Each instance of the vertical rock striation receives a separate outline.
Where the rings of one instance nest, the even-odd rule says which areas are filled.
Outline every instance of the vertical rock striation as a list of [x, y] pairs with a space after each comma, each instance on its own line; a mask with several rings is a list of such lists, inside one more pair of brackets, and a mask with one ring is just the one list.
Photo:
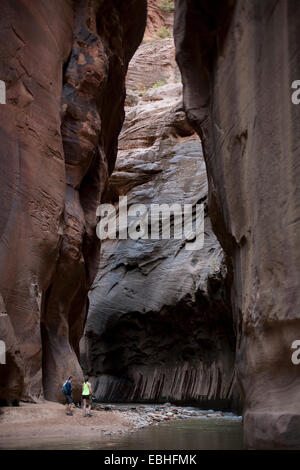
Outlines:
[[300, 77], [300, 58], [299, 25], [300, 5], [298, 1], [246, 0], [214, 2], [203, 0], [176, 1], [175, 38], [178, 62], [183, 77], [185, 109], [189, 120], [202, 138], [209, 182], [209, 211], [215, 233], [224, 249], [233, 272], [231, 293], [237, 336], [237, 374], [245, 404], [244, 424], [246, 446], [258, 448], [300, 448], [299, 368], [291, 362], [291, 344], [300, 335], [300, 296], [299, 291], [300, 241], [299, 206], [300, 197], [299, 182], [299, 159], [300, 107], [291, 103], [291, 83]]
[[98, 243], [95, 232], [96, 218], [95, 211], [115, 162], [118, 136], [124, 118], [125, 77], [129, 60], [142, 39], [146, 20], [146, 1], [132, 0], [126, 2], [95, 0], [72, 2], [68, 0], [38, 1], [23, 0], [18, 2], [4, 0], [1, 5], [0, 51], [1, 77], [7, 84], [7, 104], [0, 106], [1, 165], [0, 180], [0, 195], [2, 206], [0, 221], [1, 240], [0, 249], [0, 292], [3, 299], [3, 308], [8, 316], [7, 327], [1, 327], [1, 339], [7, 340], [11, 349], [20, 350], [18, 357], [10, 355], [20, 373], [17, 387], [13, 384], [14, 393], [3, 393], [2, 378], [7, 377], [5, 385], [8, 391], [11, 387], [9, 370], [11, 365], [0, 365], [1, 380], [0, 399], [10, 401], [22, 398], [33, 399], [43, 396], [52, 400], [61, 399], [61, 384], [66, 375], [74, 375], [74, 392], [77, 399], [82, 374], [78, 359], [78, 344], [85, 322], [87, 293], [95, 272], [95, 261], [98, 251]]

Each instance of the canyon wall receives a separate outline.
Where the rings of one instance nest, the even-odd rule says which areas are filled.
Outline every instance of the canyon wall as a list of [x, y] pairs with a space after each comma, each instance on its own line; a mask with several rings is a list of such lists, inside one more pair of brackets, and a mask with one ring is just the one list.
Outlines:
[[20, 399], [35, 400], [43, 396], [51, 400], [62, 400], [61, 386], [67, 375], [74, 375], [74, 399], [79, 398], [82, 373], [78, 360], [78, 345], [85, 323], [87, 293], [96, 272], [99, 243], [95, 233], [96, 210], [115, 162], [118, 136], [124, 117], [125, 79], [128, 63], [143, 37], [146, 19], [146, 0], [130, 0], [125, 3], [108, 0], [52, 0], [23, 0], [17, 1], [5, 0], [1, 2], [0, 37], [0, 77], [7, 85], [6, 104], [0, 105], [0, 127], [1, 149], [0, 196], [2, 207], [0, 218], [0, 292], [1, 308], [0, 337], [7, 345], [7, 365], [0, 364], [0, 403], [9, 403]]
[[151, 41], [156, 38], [162, 33], [166, 33], [171, 32], [170, 36], [172, 35], [174, 16], [174, 3], [170, 0], [147, 0], [147, 22], [143, 42]]
[[[235, 340], [231, 311], [229, 286], [231, 273], [226, 267], [224, 254], [211, 228], [210, 218], [205, 214], [205, 243], [201, 250], [190, 251], [187, 237], [180, 239], [107, 239], [102, 242], [98, 272], [89, 295], [90, 305], [82, 348], [82, 364], [85, 372], [90, 374], [95, 397], [102, 401], [111, 401], [196, 403], [204, 407], [230, 409], [240, 407], [234, 372]], [[206, 209], [207, 189], [207, 177], [199, 137], [187, 122], [182, 104], [182, 86], [178, 69], [176, 65], [173, 38], [158, 39], [154, 34], [151, 40], [147, 39], [140, 47], [130, 63], [127, 79], [126, 118], [120, 135], [118, 157], [104, 201], [113, 203], [118, 211], [119, 196], [127, 195], [128, 209], [135, 204], [145, 204], [150, 216], [152, 204], [204, 204]]]
[[175, 27], [174, 31], [178, 63], [183, 76], [184, 102], [189, 121], [202, 138], [208, 175], [209, 193], [209, 212], [215, 232], [227, 256], [227, 265], [233, 268], [231, 295], [237, 335], [237, 375], [245, 406], [244, 420], [245, 442], [248, 448], [300, 448], [300, 407], [299, 396], [300, 382], [299, 367], [291, 362], [292, 342], [300, 337], [300, 293], [299, 289], [300, 237], [299, 209], [300, 205], [299, 166], [300, 108], [291, 102], [292, 82], [300, 78], [300, 44], [299, 27], [300, 3], [296, 0], [239, 0], [235, 1], [176, 0]]
[[[124, 119], [125, 80], [128, 64], [143, 37], [146, 19], [146, 0], [86, 0], [5, 0], [1, 1], [0, 37], [0, 79], [6, 83], [6, 104], [0, 104], [1, 169], [0, 174], [0, 339], [6, 342], [6, 364], [0, 364], [0, 404], [43, 398], [61, 401], [61, 384], [68, 375], [74, 376], [74, 400], [79, 399], [82, 371], [78, 361], [79, 345], [87, 315], [87, 294], [97, 273], [91, 292], [89, 315], [82, 345], [82, 365], [93, 377], [97, 397], [104, 400], [175, 401], [227, 408], [238, 406], [240, 397], [235, 384], [235, 368], [244, 407], [245, 446], [256, 448], [298, 448], [300, 442], [299, 367], [291, 362], [292, 342], [300, 337], [299, 250], [299, 106], [291, 104], [292, 82], [300, 78], [299, 0], [176, 0], [175, 35], [177, 59], [182, 74], [185, 115], [182, 103], [182, 90], [170, 33], [173, 14], [160, 8], [156, 0], [150, 0], [145, 42], [133, 60], [127, 78], [126, 119], [119, 142], [119, 157], [114, 175], [109, 179], [115, 164], [119, 135]], [[96, 236], [96, 208], [101, 201], [117, 203], [118, 195], [127, 195], [130, 203], [203, 203], [205, 207], [205, 246], [198, 252], [188, 251], [189, 240], [105, 240], [99, 267], [99, 241]], [[194, 129], [202, 139], [203, 149]]]

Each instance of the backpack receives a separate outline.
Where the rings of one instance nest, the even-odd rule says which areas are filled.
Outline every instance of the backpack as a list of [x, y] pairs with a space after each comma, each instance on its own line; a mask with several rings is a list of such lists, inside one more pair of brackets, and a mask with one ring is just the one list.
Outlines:
[[62, 393], [65, 395], [67, 395], [69, 391], [69, 388], [67, 384], [67, 380], [63, 385], [62, 389]]

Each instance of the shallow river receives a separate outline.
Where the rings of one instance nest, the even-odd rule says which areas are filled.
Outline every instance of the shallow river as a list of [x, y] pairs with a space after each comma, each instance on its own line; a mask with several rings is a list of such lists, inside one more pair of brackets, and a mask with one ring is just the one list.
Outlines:
[[178, 450], [238, 450], [243, 449], [243, 436], [241, 419], [237, 417], [227, 418], [194, 418], [161, 423], [155, 426], [146, 427], [131, 434], [125, 435], [108, 436], [95, 440], [84, 441], [76, 439], [66, 442], [58, 441], [52, 442], [48, 439], [42, 439], [27, 441], [16, 440], [5, 448], [29, 449], [88, 450]]
[[135, 433], [120, 439], [113, 439], [102, 448], [106, 448], [110, 447], [117, 450], [178, 450], [202, 450], [206, 449], [217, 450], [226, 450], [230, 449], [234, 450], [243, 449], [243, 437], [241, 421], [224, 419], [202, 419], [195, 418], [184, 420], [178, 420], [141, 429]]

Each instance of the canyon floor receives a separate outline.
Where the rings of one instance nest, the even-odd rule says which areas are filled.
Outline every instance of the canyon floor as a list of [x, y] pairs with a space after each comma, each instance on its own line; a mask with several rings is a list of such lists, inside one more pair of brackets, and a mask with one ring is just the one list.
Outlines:
[[67, 416], [64, 405], [52, 402], [46, 401], [38, 404], [23, 403], [18, 407], [4, 407], [0, 416], [0, 446], [4, 445], [2, 441], [14, 439], [55, 438], [59, 440], [71, 438], [84, 438], [88, 439], [98, 434], [103, 435], [109, 435], [115, 433], [122, 433], [134, 430], [136, 426], [131, 412], [125, 414], [117, 411], [93, 410], [91, 417], [83, 417], [83, 410], [74, 406], [72, 409], [73, 416]]
[[67, 416], [63, 405], [53, 402], [45, 401], [37, 404], [27, 403], [21, 403], [19, 407], [2, 407], [0, 413], [0, 449], [6, 449], [19, 448], [23, 443], [38, 442], [42, 443], [51, 440], [52, 444], [71, 441], [85, 442], [99, 440], [104, 441], [111, 436], [130, 434], [144, 427], [168, 421], [192, 418], [212, 418], [223, 417], [224, 413], [211, 410], [205, 411], [190, 407], [180, 407], [169, 404], [159, 405], [97, 405], [93, 407], [92, 417], [83, 417], [83, 410], [74, 406], [72, 410], [74, 416]]

